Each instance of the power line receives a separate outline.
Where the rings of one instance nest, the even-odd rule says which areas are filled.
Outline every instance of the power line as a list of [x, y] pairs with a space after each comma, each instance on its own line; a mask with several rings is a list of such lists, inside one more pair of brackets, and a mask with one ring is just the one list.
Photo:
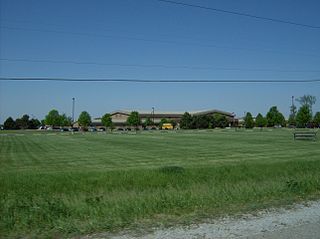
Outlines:
[[240, 16], [244, 17], [253, 18], [257, 20], [261, 20], [279, 23], [293, 25], [301, 27], [316, 29], [320, 29], [320, 26], [311, 25], [302, 23], [295, 22], [279, 19], [267, 17], [258, 16], [258, 15], [249, 14], [241, 12], [227, 10], [216, 8], [199, 5], [186, 3], [177, 1], [167, 0], [155, 0], [159, 2], [189, 7], [201, 9], [218, 12], [228, 14]]
[[[212, 41], [211, 39], [207, 39], [193, 36], [194, 37], [186, 36], [182, 36], [170, 34], [161, 33], [157, 31], [156, 34], [151, 34], [154, 36], [159, 37], [157, 38], [164, 37], [178, 38], [182, 38], [194, 41]], [[85, 23], [81, 22], [81, 26], [86, 26], [92, 28], [93, 25], [96, 27], [97, 26], [104, 32], [115, 32], [114, 28], [107, 28], [102, 24], [99, 22], [94, 22], [93, 24]], [[26, 20], [27, 19], [21, 20], [12, 20], [2, 19], [3, 22], [12, 23], [17, 24], [15, 23], [28, 24], [34, 24], [34, 22]], [[36, 22], [37, 26], [38, 25], [53, 27], [61, 27], [65, 28], [67, 24], [57, 24], [41, 22]], [[126, 34], [138, 36], [146, 36], [146, 32], [142, 33], [141, 32], [127, 31], [121, 30], [121, 32]], [[119, 31], [119, 29], [118, 29], [115, 31]], [[249, 41], [252, 42], [254, 41]]]
[[197, 80], [191, 79], [187, 80], [179, 79], [157, 79], [149, 80], [145, 79], [115, 78], [92, 78], [94, 79], [86, 78], [57, 78], [35, 77], [0, 77], [0, 81], [4, 81], [19, 82], [23, 81], [30, 82], [30, 81], [39, 82], [43, 81], [46, 82], [94, 82], [117, 83], [319, 83], [320, 79], [298, 80], [274, 80], [270, 79], [262, 80], [248, 80], [238, 79], [240, 80], [230, 79], [221, 80], [213, 79], [201, 79]]
[[154, 68], [177, 69], [200, 70], [205, 70], [228, 71], [242, 71], [265, 72], [303, 72], [320, 72], [320, 70], [301, 70], [297, 69], [295, 70], [283, 69], [253, 68], [249, 68], [227, 67], [216, 67], [194, 66], [187, 66], [185, 65], [177, 66], [158, 64], [127, 64], [113, 63], [91, 62], [82, 61], [62, 60], [40, 59], [11, 58], [0, 58], [0, 61], [15, 62], [39, 63], [62, 64], [88, 65], [103, 66], [116, 66], [123, 67], [146, 68]]
[[123, 36], [119, 36], [108, 34], [99, 34], [83, 32], [76, 32], [56, 30], [37, 29], [33, 28], [18, 27], [0, 26], [1, 29], [12, 30], [22, 31], [41, 32], [60, 34], [67, 34], [79, 36], [93, 37], [110, 38], [129, 40], [146, 42], [155, 43], [179, 45], [192, 46], [207, 48], [211, 48], [231, 50], [242, 51], [263, 52], [276, 54], [295, 55], [313, 57], [320, 57], [319, 55], [307, 53], [294, 52], [284, 51], [256, 48], [236, 47], [216, 45], [214, 44], [199, 44], [192, 42], [188, 42], [169, 40], [159, 40], [151, 39], [136, 37]]
[[[176, 39], [182, 39], [193, 41], [197, 41], [212, 42], [212, 39], [200, 37], [198, 36], [192, 36], [192, 37], [184, 35], [185, 36], [177, 35], [172, 35], [174, 34], [156, 32], [156, 34], [155, 35], [153, 31], [152, 36], [159, 38], [164, 37], [168, 37]], [[115, 30], [114, 28], [106, 28], [105, 25], [99, 22], [94, 22], [93, 24], [81, 22], [81, 26], [87, 26], [91, 29], [94, 24], [94, 27], [99, 26], [103, 33], [104, 32], [112, 32], [119, 31], [119, 29]], [[36, 22], [25, 20], [27, 19], [16, 20], [2, 19], [3, 22], [18, 24], [33, 24]], [[51, 23], [41, 22], [37, 21], [36, 24], [44, 26], [65, 28], [67, 24], [61, 24]], [[121, 33], [123, 33], [136, 36], [143, 36], [143, 37], [147, 36], [151, 36], [145, 33], [147, 32], [141, 33], [142, 32], [127, 31], [121, 30]], [[255, 41], [246, 39], [246, 42], [251, 44], [255, 44], [257, 42]], [[259, 43], [263, 42], [264, 43], [269, 43], [269, 41], [264, 41], [260, 39]], [[282, 45], [285, 46], [286, 44]]]

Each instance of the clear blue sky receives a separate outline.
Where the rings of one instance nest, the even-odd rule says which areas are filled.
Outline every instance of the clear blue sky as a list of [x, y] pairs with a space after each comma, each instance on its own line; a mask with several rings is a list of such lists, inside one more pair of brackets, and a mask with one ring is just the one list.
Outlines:
[[[51, 77], [74, 78], [120, 78], [151, 79], [250, 79], [295, 80], [320, 78], [320, 30], [258, 20], [250, 18], [167, 4], [152, 0], [96, 0], [78, 1], [46, 0], [36, 1], [0, 0], [1, 18], [0, 45], [0, 59], [17, 59], [86, 62], [104, 63], [109, 65], [53, 63], [43, 62], [17, 62], [4, 60], [0, 60], [0, 77]], [[255, 115], [260, 112], [265, 114], [271, 106], [276, 105], [287, 117], [291, 101], [291, 96], [314, 95], [318, 99], [313, 111], [320, 111], [320, 83], [292, 84], [174, 84], [117, 83], [0, 82], [0, 123], [10, 116], [15, 118], [27, 114], [42, 119], [48, 111], [54, 108], [71, 116], [72, 97], [76, 97], [76, 115], [86, 109], [93, 118], [117, 109], [140, 109], [147, 110], [153, 107], [157, 110], [197, 110], [214, 108], [234, 112], [240, 117], [246, 112], [250, 111]], [[230, 0], [213, 1], [209, 0], [180, 0], [185, 2], [262, 16], [320, 26], [320, 2], [316, 0], [303, 1], [293, 0], [244, 0], [240, 1]], [[168, 67], [132, 67], [126, 65], [164, 65]], [[234, 67], [240, 70], [229, 70]]]

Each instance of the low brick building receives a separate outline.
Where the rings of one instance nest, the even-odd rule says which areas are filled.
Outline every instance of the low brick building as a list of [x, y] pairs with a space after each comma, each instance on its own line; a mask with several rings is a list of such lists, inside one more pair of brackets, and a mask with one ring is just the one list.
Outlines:
[[[142, 122], [143, 122], [148, 118], [150, 118], [152, 122], [153, 121], [156, 126], [160, 123], [161, 119], [163, 119], [174, 120], [178, 125], [182, 117], [185, 112], [177, 112], [147, 111], [142, 111], [136, 110], [139, 114]], [[126, 110], [117, 110], [119, 111], [114, 111], [110, 113], [112, 120], [113, 123], [116, 128], [125, 128], [126, 126], [127, 119], [132, 111]], [[229, 122], [231, 126], [235, 125], [237, 121], [234, 113], [225, 112], [220, 110], [213, 109], [211, 110], [196, 111], [188, 112], [192, 115], [209, 115], [220, 114], [226, 117]], [[92, 123], [92, 126], [99, 127], [103, 127], [101, 122], [101, 118], [95, 118]]]

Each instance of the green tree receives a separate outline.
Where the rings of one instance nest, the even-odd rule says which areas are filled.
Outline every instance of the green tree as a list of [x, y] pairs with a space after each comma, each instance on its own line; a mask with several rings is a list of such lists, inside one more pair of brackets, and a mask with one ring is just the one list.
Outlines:
[[58, 111], [54, 109], [52, 110], [48, 113], [49, 114], [45, 116], [45, 124], [48, 125], [52, 126], [52, 127], [56, 126], [60, 126], [61, 124], [61, 118]]
[[294, 116], [296, 115], [297, 111], [297, 107], [293, 104], [294, 105], [290, 106], [290, 114]]
[[102, 124], [107, 128], [112, 128], [113, 126], [112, 118], [110, 114], [107, 113], [103, 115], [101, 119]]
[[256, 117], [255, 124], [256, 126], [261, 128], [266, 126], [267, 125], [267, 121], [266, 118], [263, 117], [262, 114], [259, 113]]
[[283, 127], [287, 126], [286, 125], [286, 121], [284, 115], [280, 112], [279, 111], [277, 121], [277, 125], [281, 125]]
[[209, 115], [200, 115], [198, 121], [198, 128], [203, 129], [208, 129], [210, 124], [211, 118]]
[[37, 129], [41, 124], [39, 120], [37, 119], [31, 118], [33, 119], [29, 120], [29, 123], [28, 128], [31, 129]]
[[16, 124], [12, 117], [9, 117], [9, 119], [8, 117], [4, 123], [4, 129], [9, 130], [17, 129], [16, 128]]
[[316, 127], [320, 127], [320, 112], [317, 112], [314, 117], [313, 121]]
[[61, 116], [60, 114], [59, 125], [60, 126], [64, 127], [66, 126], [70, 126], [72, 125], [72, 121], [71, 117], [67, 117], [66, 114], [62, 114]]
[[311, 95], [305, 95], [296, 99], [301, 105], [302, 106], [307, 106], [312, 115], [312, 107], [316, 102], [316, 97]]
[[306, 105], [304, 105], [299, 108], [301, 109], [299, 109], [296, 117], [297, 127], [302, 128], [306, 127], [308, 123], [310, 123], [312, 119], [312, 114], [309, 107]]
[[133, 126], [138, 127], [140, 124], [141, 126], [141, 119], [139, 113], [137, 111], [133, 111], [133, 113], [132, 111], [127, 119], [127, 123], [129, 126]]
[[292, 114], [290, 114], [288, 121], [288, 125], [291, 126], [296, 126], [296, 116]]
[[28, 129], [29, 127], [29, 117], [30, 119], [29, 115], [26, 114], [24, 115], [20, 118], [16, 119], [16, 127], [20, 129]]
[[248, 111], [244, 119], [245, 128], [250, 129], [254, 127], [254, 121], [251, 113], [249, 112]]
[[173, 126], [174, 127], [178, 126], [177, 125], [177, 121], [171, 119], [170, 121], [169, 119], [169, 124], [170, 122]]
[[228, 126], [229, 124], [229, 122], [225, 115], [220, 114], [216, 113], [214, 114], [213, 115], [211, 120], [212, 128], [218, 127], [221, 128], [224, 128]]
[[79, 125], [85, 129], [89, 126], [90, 126], [91, 122], [91, 117], [89, 113], [85, 111], [84, 111], [80, 113], [78, 120]]
[[285, 119], [282, 113], [278, 111], [277, 107], [275, 106], [272, 106], [266, 116], [267, 122], [267, 126], [270, 127], [277, 126], [282, 125], [280, 126], [285, 126]]
[[144, 123], [145, 128], [146, 126], [150, 126], [154, 125], [153, 122], [150, 118], [151, 117], [147, 117]]
[[201, 129], [205, 129], [209, 128], [210, 123], [211, 119], [211, 117], [207, 115], [194, 115], [192, 118], [192, 128]]
[[185, 112], [182, 117], [180, 123], [180, 127], [183, 129], [191, 129], [192, 125], [192, 116], [187, 112]]

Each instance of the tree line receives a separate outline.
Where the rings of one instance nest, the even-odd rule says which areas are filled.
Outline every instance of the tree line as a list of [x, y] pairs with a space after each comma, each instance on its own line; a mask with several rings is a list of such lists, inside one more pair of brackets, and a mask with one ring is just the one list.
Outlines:
[[[41, 126], [45, 126], [45, 125], [53, 127], [70, 127], [73, 125], [72, 118], [67, 116], [65, 113], [61, 114], [56, 110], [54, 109], [48, 112], [48, 113], [43, 120], [39, 121], [38, 119], [32, 118], [30, 120], [30, 116], [26, 114], [22, 116], [22, 117], [15, 120], [11, 117], [9, 117], [5, 120], [4, 125], [4, 129], [10, 130], [23, 129], [36, 129], [40, 127]], [[85, 111], [80, 114], [78, 119], [79, 125], [86, 127], [90, 125], [91, 123], [91, 119], [90, 115], [86, 112]]]
[[297, 112], [297, 108], [293, 103], [290, 109], [290, 115], [288, 121], [285, 120], [285, 118], [281, 112], [279, 112], [276, 106], [272, 106], [264, 118], [259, 112], [254, 121], [252, 114], [249, 112], [245, 115], [244, 120], [244, 124], [245, 128], [261, 127], [271, 127], [278, 126], [285, 127], [285, 126], [302, 128], [309, 127], [320, 127], [320, 112], [316, 112], [313, 116], [312, 110], [312, 106], [316, 103], [316, 97], [309, 95], [305, 95], [295, 100], [300, 103], [300, 107]]
[[[300, 104], [299, 110], [293, 103], [290, 109], [290, 115], [288, 121], [286, 121], [284, 115], [278, 110], [277, 106], [272, 106], [264, 117], [260, 112], [254, 119], [251, 113], [247, 112], [244, 118], [243, 126], [246, 128], [261, 127], [273, 127], [277, 126], [285, 127], [285, 126], [302, 128], [307, 127], [320, 127], [320, 112], [316, 112], [313, 116], [312, 107], [316, 101], [316, 97], [309, 95], [305, 95], [295, 100]], [[52, 127], [69, 127], [73, 126], [72, 118], [58, 112], [58, 111], [54, 109], [49, 112], [41, 122], [37, 119], [33, 118], [26, 114], [15, 120], [11, 117], [7, 118], [4, 124], [4, 129], [36, 129], [40, 126], [48, 125]], [[216, 113], [212, 115], [192, 115], [185, 111], [180, 121], [180, 128], [185, 129], [199, 129], [224, 128], [230, 125], [230, 122], [226, 116]], [[133, 110], [128, 117], [126, 122], [127, 126], [136, 127], [136, 128], [141, 126], [146, 127], [156, 125], [149, 117], [143, 122], [138, 112]], [[85, 111], [80, 113], [77, 121], [78, 125], [84, 129], [90, 126], [92, 122], [90, 114]], [[101, 121], [102, 125], [109, 129], [114, 129], [111, 114], [107, 113], [102, 116]], [[170, 123], [175, 127], [177, 124], [176, 120], [162, 119], [157, 125], [160, 129], [164, 123]]]
[[41, 123], [38, 119], [32, 118], [30, 120], [30, 116], [26, 114], [24, 114], [21, 118], [17, 118], [15, 121], [12, 117], [8, 117], [4, 123], [4, 129], [14, 130], [19, 129], [37, 129], [41, 124]]

